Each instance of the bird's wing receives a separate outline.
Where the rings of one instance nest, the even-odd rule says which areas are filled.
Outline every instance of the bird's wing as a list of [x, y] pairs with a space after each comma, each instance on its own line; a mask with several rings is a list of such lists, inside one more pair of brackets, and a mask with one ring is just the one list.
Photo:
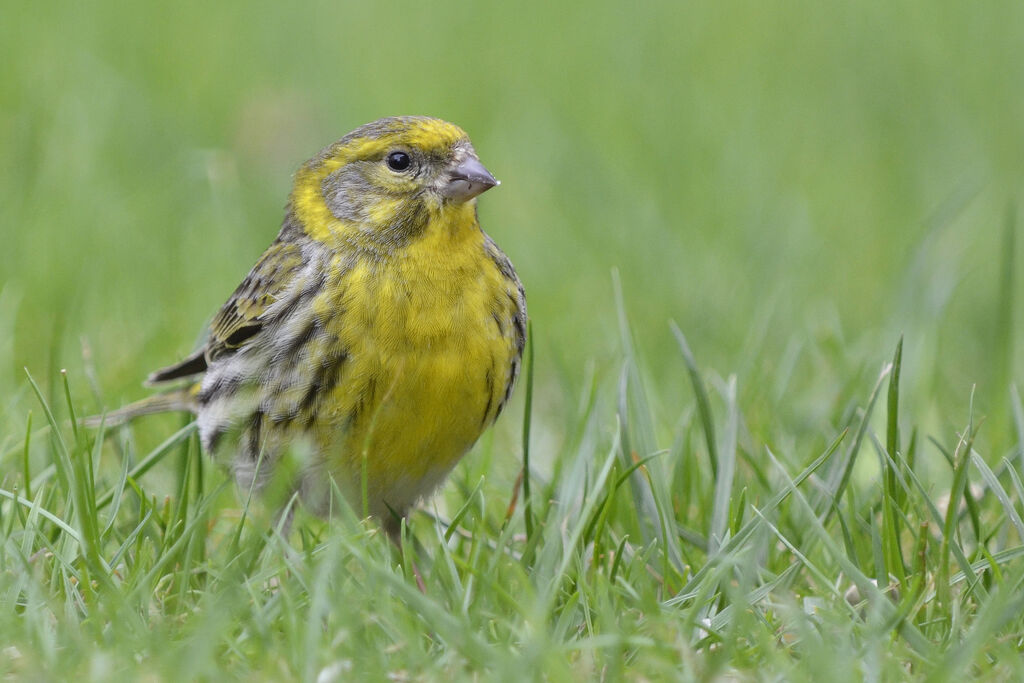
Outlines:
[[303, 267], [303, 257], [300, 245], [278, 239], [267, 249], [253, 268], [212, 320], [206, 344], [181, 362], [150, 374], [147, 382], [153, 384], [193, 376], [205, 371], [210, 363], [221, 356], [235, 352], [257, 333], [266, 324], [263, 315]]
[[485, 246], [489, 256], [503, 277], [513, 287], [508, 293], [509, 314], [513, 336], [513, 353], [511, 365], [504, 391], [499, 400], [493, 419], [497, 419], [511, 395], [518, 377], [526, 342], [528, 318], [524, 288], [510, 260], [490, 237], [486, 235]]

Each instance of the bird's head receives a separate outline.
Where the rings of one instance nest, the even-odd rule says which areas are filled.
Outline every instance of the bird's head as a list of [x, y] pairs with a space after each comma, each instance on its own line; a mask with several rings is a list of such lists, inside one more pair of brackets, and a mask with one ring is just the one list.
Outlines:
[[291, 200], [293, 210], [308, 233], [315, 237], [343, 236], [363, 242], [390, 243], [405, 241], [421, 233], [438, 218], [441, 225], [475, 224], [475, 197], [499, 183], [481, 163], [466, 133], [451, 123], [428, 117], [392, 117], [378, 120], [355, 129], [305, 164], [297, 174]]

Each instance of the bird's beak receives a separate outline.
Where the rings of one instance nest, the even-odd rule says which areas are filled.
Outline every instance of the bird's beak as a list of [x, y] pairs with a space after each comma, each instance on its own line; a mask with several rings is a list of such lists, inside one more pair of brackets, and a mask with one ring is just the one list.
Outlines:
[[483, 165], [477, 158], [470, 156], [462, 161], [452, 168], [447, 182], [441, 189], [441, 195], [458, 202], [463, 202], [475, 197], [500, 183]]

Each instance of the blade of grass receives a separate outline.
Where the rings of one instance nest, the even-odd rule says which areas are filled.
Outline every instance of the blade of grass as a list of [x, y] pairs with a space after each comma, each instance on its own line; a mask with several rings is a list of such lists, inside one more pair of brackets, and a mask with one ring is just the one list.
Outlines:
[[32, 498], [31, 480], [30, 471], [30, 450], [32, 419], [32, 412], [28, 411], [27, 417], [26, 432], [24, 442], [24, 447], [22, 453], [23, 483], [25, 491], [24, 495], [28, 498]]
[[[907, 470], [906, 474], [910, 482], [917, 491], [921, 500], [927, 509], [939, 532], [940, 541], [943, 535], [944, 517], [930, 497], [922, 482], [912, 470]], [[967, 573], [971, 572], [971, 564], [958, 544], [954, 543], [948, 546], [962, 572]], [[975, 584], [980, 593], [977, 599], [982, 600], [986, 598], [986, 590], [979, 584]]]
[[694, 392], [705, 438], [712, 475], [712, 479], [718, 477], [718, 452], [713, 418], [707, 393], [693, 354], [683, 333], [674, 321], [670, 321], [670, 326], [682, 354]]
[[898, 469], [901, 458], [899, 450], [899, 385], [902, 355], [903, 339], [902, 334], [896, 347], [890, 373], [887, 406], [886, 454], [881, 463], [884, 478], [882, 494], [882, 540], [883, 556], [887, 573], [893, 575], [903, 585], [906, 579], [906, 571], [900, 544], [900, 529], [897, 508], [901, 506], [905, 492], [903, 487], [897, 485], [899, 474]]
[[1008, 494], [994, 473], [979, 455], [975, 452], [971, 452], [970, 460], [979, 471], [989, 488], [996, 496], [1003, 508], [1006, 515], [1010, 520], [1016, 530], [1019, 539], [1024, 539], [1024, 523], [1013, 504]]
[[70, 472], [69, 451], [66, 443], [58, 428], [56, 419], [53, 414], [38, 385], [28, 370], [23, 368], [32, 389], [43, 410], [50, 428], [51, 439], [55, 446], [55, 453], [54, 464], [64, 487], [70, 487]]
[[725, 436], [718, 458], [718, 472], [716, 477], [710, 526], [708, 535], [709, 553], [716, 553], [723, 540], [727, 529], [733, 480], [735, 472], [738, 419], [736, 377], [730, 377], [726, 391], [728, 418]]
[[[79, 529], [78, 540], [85, 561], [83, 582], [85, 592], [92, 593], [92, 578], [106, 584], [109, 580], [109, 569], [99, 552], [99, 531], [90, 490], [91, 486], [84, 462], [88, 457], [88, 450], [75, 428], [76, 442], [74, 452], [70, 451], [60, 432], [57, 422], [49, 406], [27, 368], [25, 371], [31, 386], [47, 417], [55, 443], [55, 463], [59, 463], [58, 470], [63, 470], [63, 482], [70, 495]], [[63, 373], [66, 397], [70, 400], [70, 391], [67, 387], [67, 373]]]
[[1017, 442], [1017, 447], [1016, 452], [1020, 467], [1024, 470], [1024, 408], [1016, 384], [1011, 384], [1010, 388], [1012, 413]]
[[[129, 459], [126, 457], [121, 459], [121, 474], [115, 487], [112, 491], [113, 508], [110, 513], [107, 525], [101, 534], [101, 537], [106, 537], [114, 527], [120, 507], [123, 493], [129, 477]], [[102, 435], [103, 425], [101, 425], [99, 434], [97, 436], [97, 447], [102, 446]]]
[[82, 542], [80, 532], [56, 515], [43, 508], [38, 506], [38, 502], [26, 498], [13, 492], [8, 491], [4, 489], [0, 489], [0, 497], [6, 498], [16, 503], [29, 509], [36, 509], [39, 515], [51, 522], [80, 546]]
[[[831, 498], [837, 502], [841, 500], [848, 484], [864, 437], [867, 431], [872, 413], [883, 383], [893, 367], [888, 363], [881, 372], [871, 393], [866, 407], [864, 411], [852, 444], [846, 453], [842, 467], [836, 471], [840, 472], [837, 484], [829, 487], [833, 493], [829, 494]], [[822, 521], [823, 526], [827, 526], [836, 506], [828, 506]]]
[[[160, 444], [128, 472], [128, 477], [134, 480], [142, 476], [165, 457], [179, 443], [197, 429], [197, 424], [192, 422], [173, 434]], [[101, 509], [110, 504], [116, 494], [121, 490], [118, 486], [99, 496], [96, 502], [96, 508]]]
[[954, 473], [949, 495], [949, 500], [943, 525], [943, 536], [939, 554], [938, 575], [936, 581], [937, 597], [940, 608], [950, 606], [949, 563], [950, 546], [954, 541], [954, 534], [958, 506], [966, 488], [969, 457], [976, 432], [973, 417], [973, 390], [972, 392], [970, 414], [966, 431], [962, 434], [953, 455]]
[[1024, 596], [1019, 592], [1024, 582], [1024, 571], [1018, 571], [1014, 580], [1005, 583], [993, 594], [991, 599], [980, 605], [977, 614], [963, 638], [948, 648], [927, 681], [959, 681], [965, 679], [965, 671], [976, 657], [984, 644], [994, 640], [997, 632], [1002, 626], [1024, 611]]
[[528, 322], [527, 331], [526, 381], [522, 437], [523, 468], [522, 479], [522, 487], [524, 503], [523, 509], [525, 530], [527, 541], [534, 535], [534, 518], [532, 505], [531, 486], [530, 451], [530, 440], [532, 417], [533, 382], [534, 362], [534, 346], [532, 328], [532, 322]]
[[816, 515], [810, 504], [788, 476], [781, 464], [769, 450], [769, 455], [776, 469], [787, 481], [787, 489], [793, 491], [793, 499], [803, 510], [810, 523], [809, 528], [841, 567], [842, 571], [854, 582], [862, 596], [867, 596], [882, 612], [904, 638], [909, 645], [923, 657], [928, 659], [933, 657], [934, 647], [915, 626], [902, 617], [892, 603], [844, 554], [841, 547], [836, 544], [826, 530], [823, 520]]
[[[848, 433], [848, 430], [843, 430], [825, 450], [792, 481], [794, 486], [799, 486], [817, 471], [836, 451]], [[760, 517], [755, 517], [744, 524], [742, 528], [720, 548], [719, 555], [726, 556], [733, 554], [748, 541], [761, 523]], [[716, 565], [717, 561], [710, 561], [700, 568], [680, 591], [673, 597], [665, 601], [666, 606], [677, 604], [685, 600], [688, 595], [693, 594], [695, 590]], [[769, 514], [792, 494], [793, 488], [788, 488], [777, 493], [761, 508], [762, 513]]]

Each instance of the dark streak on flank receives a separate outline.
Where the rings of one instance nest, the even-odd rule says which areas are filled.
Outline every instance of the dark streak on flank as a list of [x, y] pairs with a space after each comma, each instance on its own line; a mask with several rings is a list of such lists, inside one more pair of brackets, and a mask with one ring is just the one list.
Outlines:
[[365, 400], [373, 404], [376, 391], [376, 376], [372, 376], [368, 378], [366, 389], [364, 394]]
[[276, 355], [283, 359], [290, 359], [293, 365], [297, 363], [300, 350], [304, 346], [315, 337], [317, 333], [322, 327], [319, 318], [314, 316], [303, 329], [300, 333], [285, 342]]
[[368, 405], [373, 406], [376, 388], [376, 378], [371, 376], [367, 380], [362, 390], [358, 394], [359, 397], [353, 406], [346, 419], [346, 428], [352, 428], [356, 424]]
[[520, 356], [516, 356], [512, 361], [510, 368], [509, 376], [503, 397], [498, 404], [494, 419], [496, 420], [500, 415], [511, 396], [519, 372]]
[[299, 305], [306, 299], [305, 289], [294, 296], [276, 311], [276, 317], [281, 321], [288, 319], [297, 309]]
[[276, 426], [286, 427], [298, 417], [300, 412], [298, 407], [293, 407], [286, 412], [270, 413], [270, 419], [271, 423]]
[[[509, 371], [504, 394], [495, 411], [495, 418], [499, 415], [510, 397], [519, 372], [522, 355], [526, 341], [526, 306], [524, 290], [509, 259], [493, 241], [490, 237], [485, 235], [484, 252], [510, 286], [506, 291], [507, 301], [506, 314], [511, 314], [514, 338], [514, 354], [509, 366]], [[506, 336], [505, 325], [500, 313], [491, 313], [498, 325], [502, 337]]]
[[348, 357], [347, 352], [340, 352], [325, 358], [315, 373], [313, 379], [301, 401], [299, 407], [300, 412], [307, 413], [306, 419], [310, 422], [314, 421], [315, 415], [314, 406], [320, 397], [328, 394], [333, 390], [340, 378], [342, 368]]
[[327, 282], [327, 272], [321, 272], [318, 277], [317, 277], [305, 286], [300, 294], [301, 297], [306, 298], [312, 297], [319, 293], [325, 286]]
[[248, 454], [253, 462], [257, 462], [259, 458], [261, 450], [261, 438], [262, 426], [264, 414], [262, 410], [257, 409], [250, 419], [249, 435]]
[[[521, 356], [517, 356], [513, 361], [511, 366], [510, 377], [513, 379], [519, 375]], [[510, 397], [514, 386], [514, 381], [510, 380], [507, 385], [504, 397], [501, 405], [503, 407]]]
[[216, 450], [221, 440], [228, 430], [227, 425], [223, 424], [217, 424], [212, 430], [204, 441], [204, 446], [208, 454], [213, 454]]
[[503, 277], [507, 280], [517, 282], [518, 279], [510, 261], [507, 257], [490, 237], [486, 236], [484, 244], [484, 249], [486, 254], [495, 265]]
[[505, 334], [505, 327], [500, 316], [497, 311], [492, 311], [491, 315], [496, 324], [498, 328], [499, 336], [504, 338]]
[[486, 426], [493, 402], [494, 392], [493, 365], [487, 369], [485, 378], [487, 401], [483, 414], [481, 422], [481, 426]]
[[517, 299], [510, 292], [508, 296], [514, 307], [515, 313], [513, 316], [513, 324], [515, 328], [517, 350], [521, 353], [525, 345], [526, 334], [525, 323], [525, 315]]
[[205, 406], [212, 400], [216, 398], [227, 398], [233, 395], [242, 385], [242, 376], [235, 374], [228, 375], [222, 374], [215, 378], [212, 383], [202, 389], [198, 395], [197, 400], [200, 406]]
[[276, 311], [275, 317], [281, 321], [288, 319], [301, 307], [322, 290], [326, 284], [327, 278], [327, 274], [322, 272], [308, 283], [284, 305]]

